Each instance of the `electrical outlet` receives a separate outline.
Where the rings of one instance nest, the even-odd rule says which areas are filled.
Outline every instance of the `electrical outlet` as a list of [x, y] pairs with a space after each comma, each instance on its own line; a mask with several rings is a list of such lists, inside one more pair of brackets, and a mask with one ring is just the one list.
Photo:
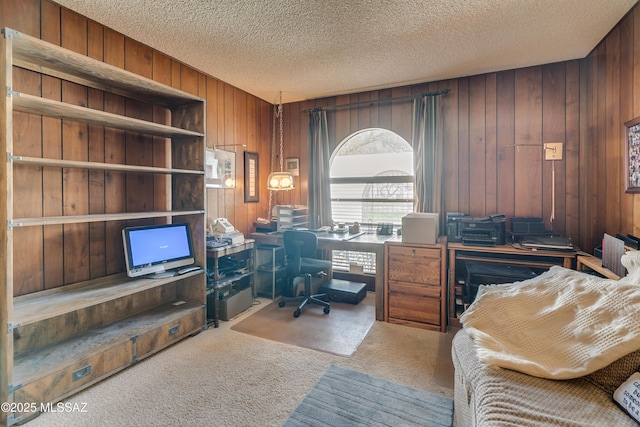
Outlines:
[[563, 142], [553, 142], [551, 143], [544, 143], [545, 160], [562, 160], [563, 156]]

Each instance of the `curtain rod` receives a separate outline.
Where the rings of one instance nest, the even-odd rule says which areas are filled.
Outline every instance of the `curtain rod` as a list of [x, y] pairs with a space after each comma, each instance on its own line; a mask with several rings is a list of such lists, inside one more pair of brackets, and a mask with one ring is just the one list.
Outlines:
[[352, 103], [321, 107], [316, 107], [309, 109], [304, 109], [300, 112], [322, 111], [320, 110], [333, 110], [341, 108], [353, 107], [357, 107], [365, 105], [370, 105], [387, 102], [410, 100], [427, 96], [436, 96], [443, 95], [448, 93], [452, 90], [449, 88], [433, 92], [427, 92], [415, 95], [410, 95], [392, 98], [385, 98], [367, 101], [363, 101]]

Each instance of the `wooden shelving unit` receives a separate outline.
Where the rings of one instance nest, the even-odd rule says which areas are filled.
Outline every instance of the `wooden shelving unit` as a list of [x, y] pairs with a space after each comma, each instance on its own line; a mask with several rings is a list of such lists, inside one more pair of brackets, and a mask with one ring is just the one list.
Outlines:
[[[207, 267], [210, 273], [210, 280], [207, 291], [208, 296], [207, 303], [207, 317], [212, 320], [215, 328], [219, 327], [219, 319], [228, 320], [233, 316], [229, 317], [234, 308], [243, 311], [250, 306], [254, 296], [255, 254], [255, 240], [247, 239], [242, 242], [221, 247], [208, 249], [207, 253], [208, 259]], [[249, 302], [247, 306], [241, 307], [240, 300]], [[232, 292], [243, 292], [243, 296], [232, 295]], [[221, 317], [222, 306], [227, 318]], [[222, 273], [223, 268], [228, 271]], [[233, 264], [233, 270], [229, 266]]]
[[[71, 240], [76, 229], [95, 223], [105, 223], [105, 235], [91, 236], [118, 243], [121, 224], [135, 224], [185, 222], [190, 225], [197, 264], [206, 266], [204, 161], [205, 155], [205, 103], [203, 99], [118, 68], [6, 28], [0, 43], [0, 83], [6, 92], [5, 101], [0, 104], [0, 142], [7, 160], [0, 163], [0, 180], [4, 186], [0, 207], [1, 226], [0, 235], [4, 248], [0, 263], [0, 273], [7, 285], [0, 287], [0, 402], [39, 404], [58, 401], [204, 328], [206, 324], [206, 277], [202, 270], [164, 279], [130, 278], [122, 272], [16, 296], [14, 286], [30, 280], [14, 272], [14, 261], [25, 254], [15, 254], [15, 231], [27, 227], [66, 227], [64, 232]], [[146, 209], [124, 207], [121, 211], [81, 214], [31, 215], [15, 215], [24, 195], [15, 191], [16, 182], [14, 166], [35, 171], [57, 169], [59, 174], [70, 169], [122, 174], [138, 184], [140, 175], [151, 176], [150, 185], [161, 187], [163, 207], [150, 206]], [[120, 160], [95, 161], [15, 154], [21, 152], [22, 138], [15, 141], [13, 127], [15, 114], [25, 114], [85, 124], [120, 131], [124, 135], [143, 135], [164, 147], [166, 155], [160, 166], [139, 165]], [[165, 123], [131, 117], [20, 92], [14, 86], [13, 75], [18, 68], [140, 102], [164, 113]], [[38, 413], [29, 412], [0, 412], [0, 426], [24, 422]], [[43, 196], [63, 199], [60, 194], [47, 194]], [[126, 144], [140, 144], [134, 136]], [[43, 232], [42, 236], [41, 246], [46, 243], [47, 233]]]

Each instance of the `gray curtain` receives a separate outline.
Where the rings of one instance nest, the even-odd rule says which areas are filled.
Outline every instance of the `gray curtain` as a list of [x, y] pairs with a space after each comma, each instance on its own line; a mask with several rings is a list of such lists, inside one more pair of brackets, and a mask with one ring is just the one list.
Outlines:
[[443, 140], [442, 135], [443, 121], [441, 96], [426, 95], [413, 100], [413, 118], [412, 145], [414, 153], [414, 171], [415, 175], [414, 190], [414, 212], [429, 212], [440, 213], [440, 225], [444, 224], [443, 205], [442, 178], [443, 174]]
[[309, 165], [310, 165], [308, 189], [309, 196], [309, 212], [310, 228], [315, 229], [325, 225], [330, 225], [332, 220], [330, 186], [330, 160], [328, 130], [326, 111], [319, 109], [314, 109], [309, 111]]

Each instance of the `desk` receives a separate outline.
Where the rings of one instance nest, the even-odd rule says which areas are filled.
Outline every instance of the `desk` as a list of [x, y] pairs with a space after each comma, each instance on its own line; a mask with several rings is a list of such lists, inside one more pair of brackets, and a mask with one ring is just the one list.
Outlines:
[[449, 252], [449, 279], [449, 325], [460, 327], [459, 316], [463, 309], [462, 304], [456, 304], [456, 285], [463, 281], [464, 265], [465, 260], [485, 261], [490, 262], [525, 266], [540, 271], [549, 269], [552, 265], [558, 265], [571, 269], [576, 256], [576, 250], [528, 250], [515, 248], [511, 245], [481, 246], [464, 245], [460, 243], [448, 243], [447, 248]]
[[[383, 287], [384, 279], [384, 242], [388, 240], [399, 240], [396, 236], [371, 234], [367, 233], [358, 234], [342, 233], [318, 232], [318, 249], [325, 250], [341, 250], [376, 253], [376, 261], [375, 289], [376, 313], [376, 320], [384, 321], [384, 291]], [[253, 233], [249, 236], [259, 244], [283, 245], [283, 237], [282, 233]]]

